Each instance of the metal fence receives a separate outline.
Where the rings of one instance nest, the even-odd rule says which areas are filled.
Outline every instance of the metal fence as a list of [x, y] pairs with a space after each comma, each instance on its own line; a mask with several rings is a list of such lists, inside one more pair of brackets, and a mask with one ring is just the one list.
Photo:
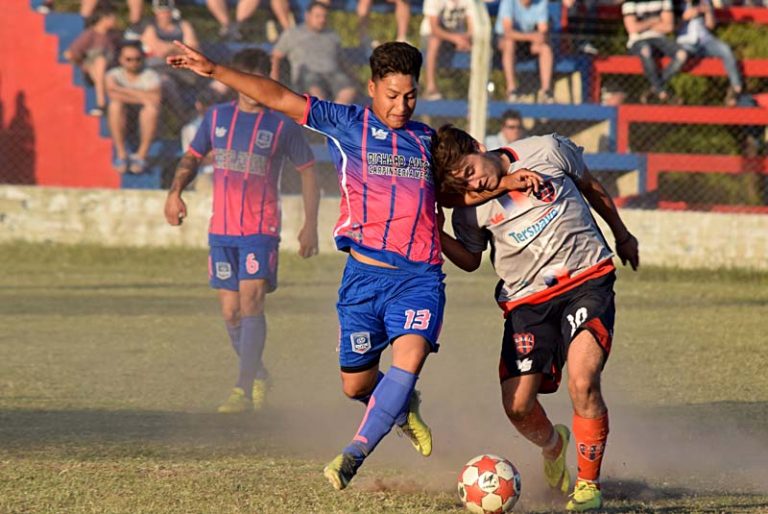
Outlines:
[[[536, 135], [555, 131], [572, 138], [586, 149], [587, 162], [623, 205], [642, 207], [747, 209], [759, 212], [768, 205], [768, 164], [765, 157], [765, 128], [768, 123], [768, 108], [759, 105], [768, 86], [768, 44], [759, 42], [767, 32], [764, 26], [730, 23], [714, 32], [733, 49], [744, 85], [744, 94], [725, 99], [730, 84], [722, 59], [692, 57], [668, 83], [669, 99], [648, 95], [650, 84], [639, 57], [628, 54], [621, 18], [597, 23], [595, 18], [574, 12], [565, 28], [553, 32], [549, 40], [554, 56], [551, 99], [539, 93], [543, 78], [540, 58], [525, 48], [515, 49], [516, 96], [510, 98], [498, 41], [492, 41], [493, 53], [490, 68], [487, 132], [490, 136], [503, 131], [504, 115], [519, 115], [523, 130], [517, 135]], [[438, 55], [437, 83], [441, 98], [433, 100], [420, 99], [416, 117], [436, 127], [446, 122], [468, 128], [468, 91], [471, 75], [469, 54], [443, 45]], [[167, 188], [181, 152], [180, 131], [195, 115], [194, 101], [212, 85], [208, 79], [170, 76], [183, 104], [180, 109], [165, 101], [156, 138], [168, 144], [155, 161], [161, 173], [160, 185]], [[343, 52], [342, 67], [357, 86], [357, 101], [365, 102], [369, 48], [354, 47], [354, 14], [334, 12], [330, 26], [341, 33], [346, 46]], [[338, 195], [336, 174], [328, 162], [323, 140], [313, 133], [305, 133], [317, 152], [323, 194]], [[247, 42], [223, 43], [211, 30], [198, 30], [204, 51], [213, 58], [224, 63]], [[15, 139], [13, 124], [0, 128], [0, 155], [25, 158], [29, 154]], [[282, 192], [291, 194], [301, 190], [298, 175], [288, 170], [283, 175]], [[0, 182], [18, 182], [12, 161], [0, 168]], [[391, 28], [391, 13], [374, 13], [372, 27], [381, 19]], [[416, 40], [418, 15], [411, 20], [412, 40]], [[668, 66], [668, 60], [657, 60], [659, 67]], [[283, 80], [290, 82], [288, 71], [283, 69]], [[253, 43], [269, 49], [264, 41]], [[264, 24], [263, 17], [252, 23]]]

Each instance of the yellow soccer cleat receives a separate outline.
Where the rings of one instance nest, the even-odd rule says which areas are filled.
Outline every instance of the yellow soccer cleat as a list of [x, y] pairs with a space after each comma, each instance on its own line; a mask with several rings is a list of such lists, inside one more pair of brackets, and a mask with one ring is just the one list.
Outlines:
[[268, 387], [267, 381], [264, 379], [256, 379], [253, 384], [252, 393], [252, 401], [253, 409], [258, 411], [262, 409], [266, 402], [266, 395]]
[[562, 441], [562, 447], [558, 457], [554, 460], [544, 459], [544, 473], [549, 486], [554, 489], [558, 489], [564, 494], [568, 494], [571, 484], [571, 480], [566, 463], [567, 450], [570, 439], [570, 431], [566, 426], [558, 424], [553, 427], [558, 434]]
[[566, 506], [566, 511], [583, 512], [602, 508], [602, 495], [601, 491], [595, 483], [583, 480], [577, 480], [574, 490], [569, 501]]
[[324, 475], [336, 490], [344, 490], [356, 473], [354, 458], [349, 455], [342, 453], [333, 459], [323, 470]]
[[246, 397], [243, 388], [235, 387], [225, 402], [217, 408], [219, 413], [232, 414], [248, 412], [253, 410], [254, 406], [252, 401]]
[[418, 452], [425, 457], [431, 456], [432, 450], [432, 441], [431, 430], [421, 417], [419, 410], [420, 403], [421, 403], [419, 390], [414, 390], [411, 396], [409, 404], [409, 410], [406, 422], [398, 426], [399, 432], [407, 437]]

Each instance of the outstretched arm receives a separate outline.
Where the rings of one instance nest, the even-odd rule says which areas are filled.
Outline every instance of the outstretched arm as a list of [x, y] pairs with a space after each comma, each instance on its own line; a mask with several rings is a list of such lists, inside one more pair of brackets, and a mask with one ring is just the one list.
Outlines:
[[589, 171], [585, 170], [578, 184], [580, 190], [591, 206], [609, 226], [615, 239], [616, 251], [624, 266], [628, 261], [633, 270], [637, 270], [639, 263], [638, 241], [628, 230], [621, 218], [612, 199], [602, 185]]
[[300, 124], [303, 120], [306, 105], [306, 98], [294, 92], [278, 82], [266, 77], [242, 72], [214, 62], [198, 51], [178, 41], [174, 41], [181, 54], [167, 57], [166, 61], [170, 66], [180, 69], [188, 69], [202, 76], [213, 78], [237, 91], [246, 95], [268, 108], [283, 113]]

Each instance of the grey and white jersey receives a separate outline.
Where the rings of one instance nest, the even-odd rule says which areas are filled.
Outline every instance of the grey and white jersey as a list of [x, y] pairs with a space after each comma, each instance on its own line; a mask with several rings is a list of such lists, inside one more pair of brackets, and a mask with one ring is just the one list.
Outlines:
[[592, 272], [598, 264], [604, 271], [612, 254], [590, 211], [590, 207], [575, 183], [581, 179], [586, 168], [582, 156], [583, 149], [564, 137], [554, 134], [524, 138], [512, 143], [506, 149], [512, 152], [517, 160], [509, 167], [508, 174], [524, 167], [541, 174], [545, 182], [537, 196], [514, 192], [477, 206], [454, 209], [452, 219], [454, 232], [458, 240], [471, 252], [485, 251], [489, 240], [493, 246], [492, 257], [496, 272], [503, 282], [497, 291], [497, 301], [502, 304], [515, 304], [526, 298], [551, 288], [553, 293], [569, 289], [568, 285], [578, 275]]

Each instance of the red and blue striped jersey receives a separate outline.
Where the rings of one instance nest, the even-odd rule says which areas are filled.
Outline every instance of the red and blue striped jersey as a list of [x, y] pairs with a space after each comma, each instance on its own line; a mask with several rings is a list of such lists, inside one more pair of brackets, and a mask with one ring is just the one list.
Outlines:
[[301, 127], [283, 115], [267, 109], [254, 113], [242, 112], [235, 102], [213, 105], [206, 113], [189, 149], [192, 154], [201, 157], [213, 150], [213, 203], [209, 229], [209, 241], [213, 244], [231, 244], [231, 236], [269, 235], [279, 237], [281, 218], [279, 191], [280, 176], [286, 157], [300, 170], [310, 167], [314, 162], [314, 156], [302, 133]]
[[362, 254], [383, 262], [405, 269], [439, 268], [443, 262], [435, 213], [436, 189], [431, 167], [431, 138], [434, 130], [424, 124], [410, 120], [403, 128], [393, 130], [378, 119], [369, 107], [337, 104], [308, 96], [303, 122], [306, 127], [326, 135], [332, 160], [337, 170], [341, 195], [340, 216], [334, 230], [336, 245], [339, 250], [354, 249]]

